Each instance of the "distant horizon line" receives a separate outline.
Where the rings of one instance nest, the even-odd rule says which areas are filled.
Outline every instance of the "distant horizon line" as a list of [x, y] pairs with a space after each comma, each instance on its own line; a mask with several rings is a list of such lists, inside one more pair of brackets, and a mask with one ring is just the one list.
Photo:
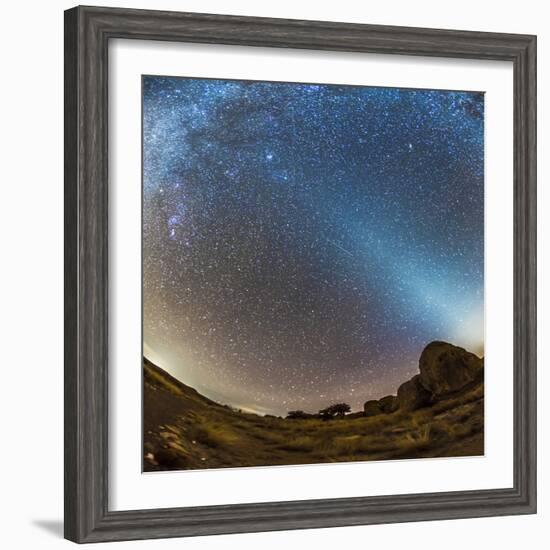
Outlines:
[[[182, 381], [179, 377], [172, 374], [163, 367], [158, 364], [147, 357], [143, 350], [142, 355], [144, 359], [167, 374], [169, 376], [173, 378], [183, 385], [195, 391], [205, 398], [219, 405], [229, 407], [234, 410], [243, 411], [248, 414], [254, 414], [258, 416], [274, 416], [284, 418], [284, 416], [267, 412], [263, 413], [246, 406], [233, 405], [233, 404], [226, 402], [222, 402], [217, 399], [212, 398], [206, 395], [193, 386], [186, 382]], [[484, 359], [485, 355], [480, 355], [477, 353], [452, 343], [441, 340], [433, 340], [428, 345], [435, 342], [439, 342], [446, 343], [465, 350], [466, 351], [475, 355], [480, 359]], [[319, 413], [319, 411], [309, 412], [303, 409], [293, 408], [286, 410], [286, 415], [291, 411], [301, 411], [307, 414], [315, 415]], [[394, 393], [387, 394], [376, 398], [367, 399], [366, 401], [371, 400], [379, 400], [385, 397], [397, 395], [397, 388]], [[342, 400], [333, 400], [327, 401], [328, 406], [342, 402]], [[349, 414], [361, 412], [361, 409], [357, 410], [352, 409]]]

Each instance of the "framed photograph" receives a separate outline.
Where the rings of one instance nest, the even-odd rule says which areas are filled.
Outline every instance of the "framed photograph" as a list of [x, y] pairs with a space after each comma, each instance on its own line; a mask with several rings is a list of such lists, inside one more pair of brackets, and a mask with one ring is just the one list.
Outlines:
[[534, 36], [90, 7], [65, 11], [65, 536], [75, 543], [536, 513], [536, 40]]

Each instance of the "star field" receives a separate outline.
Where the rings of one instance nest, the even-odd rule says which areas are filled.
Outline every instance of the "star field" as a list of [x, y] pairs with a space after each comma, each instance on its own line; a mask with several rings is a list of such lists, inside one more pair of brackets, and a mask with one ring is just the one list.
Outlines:
[[284, 414], [291, 409], [315, 410], [340, 400], [359, 410], [367, 399], [394, 393], [398, 385], [416, 372], [421, 349], [432, 340], [444, 339], [483, 355], [484, 194], [484, 102], [482, 93], [176, 78], [143, 76], [143, 262], [144, 354], [185, 383], [217, 401], [260, 413]]

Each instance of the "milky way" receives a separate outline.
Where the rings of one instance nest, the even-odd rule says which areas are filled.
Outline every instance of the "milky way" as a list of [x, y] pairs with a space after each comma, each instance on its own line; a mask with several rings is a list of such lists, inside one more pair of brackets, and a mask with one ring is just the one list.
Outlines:
[[283, 414], [292, 409], [314, 411], [335, 401], [346, 401], [356, 410], [368, 399], [391, 393], [417, 370], [422, 347], [434, 339], [446, 340], [483, 354], [484, 192], [483, 101], [482, 93], [176, 78], [143, 76], [143, 286], [145, 355], [183, 381], [214, 400], [259, 413]]

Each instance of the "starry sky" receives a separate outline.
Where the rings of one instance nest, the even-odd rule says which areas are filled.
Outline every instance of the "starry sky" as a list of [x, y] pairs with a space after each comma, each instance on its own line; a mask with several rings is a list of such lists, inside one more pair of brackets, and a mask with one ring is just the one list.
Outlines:
[[261, 414], [281, 414], [297, 409], [314, 412], [333, 402], [344, 401], [359, 411], [365, 400], [396, 392], [397, 386], [417, 372], [420, 353], [429, 341], [445, 339], [483, 356], [484, 212], [484, 98], [483, 93], [351, 86], [263, 82], [143, 76], [143, 324], [144, 355], [212, 400]]

